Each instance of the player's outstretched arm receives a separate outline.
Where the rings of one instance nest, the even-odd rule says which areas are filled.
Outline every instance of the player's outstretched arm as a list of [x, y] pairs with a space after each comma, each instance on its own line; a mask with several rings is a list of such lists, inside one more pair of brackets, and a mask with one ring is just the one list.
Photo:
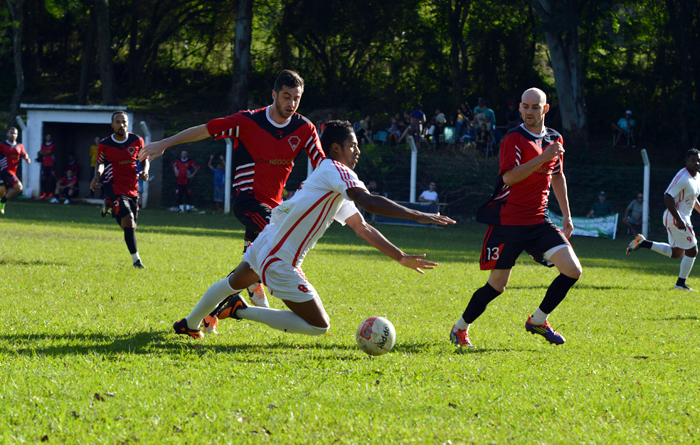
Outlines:
[[208, 138], [210, 135], [206, 125], [206, 123], [198, 126], [190, 128], [168, 138], [155, 142], [150, 143], [139, 152], [139, 160], [149, 159], [152, 160], [163, 154], [166, 149], [172, 146], [184, 143], [194, 142]]
[[425, 213], [402, 206], [380, 195], [371, 195], [361, 188], [355, 187], [347, 190], [348, 197], [365, 210], [371, 213], [386, 216], [413, 220], [425, 224], [438, 224], [442, 225], [455, 224], [455, 221], [448, 217], [438, 214]]
[[367, 223], [360, 213], [356, 213], [345, 221], [355, 232], [359, 237], [378, 250], [398, 262], [403, 266], [414, 270], [422, 274], [424, 273], [422, 269], [432, 269], [439, 264], [424, 260], [425, 254], [421, 255], [407, 255], [387, 239], [376, 229]]
[[570, 208], [569, 206], [567, 185], [565, 175], [562, 173], [557, 175], [552, 176], [552, 189], [562, 211], [563, 225], [564, 233], [567, 238], [569, 238], [573, 232], [574, 227], [570, 213]]

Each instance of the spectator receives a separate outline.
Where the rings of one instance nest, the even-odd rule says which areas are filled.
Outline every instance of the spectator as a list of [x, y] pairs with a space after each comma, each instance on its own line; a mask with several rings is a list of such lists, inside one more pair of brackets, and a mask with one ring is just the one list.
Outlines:
[[[98, 148], [99, 143], [101, 139], [99, 136], [96, 136], [93, 145], [91, 145], [89, 153], [90, 153], [91, 162], [90, 167], [91, 165], [91, 171], [92, 177], [94, 177], [97, 158]], [[90, 197], [94, 197], [94, 190], [90, 189]]]
[[461, 140], [467, 133], [469, 129], [470, 125], [473, 120], [473, 114], [467, 102], [462, 102], [459, 109], [457, 110], [457, 114], [455, 119], [455, 123], [456, 127], [455, 130], [456, 138]]
[[480, 127], [479, 131], [477, 132], [475, 140], [477, 148], [485, 152], [492, 139], [491, 132], [489, 131], [486, 123], [482, 123]]
[[356, 135], [359, 143], [363, 143], [364, 140], [368, 143], [372, 143], [370, 135], [372, 127], [371, 116], [367, 115], [363, 120], [359, 121], [360, 128]]
[[192, 160], [189, 160], [187, 150], [181, 150], [181, 158], [176, 160], [173, 164], [173, 170], [177, 180], [176, 195], [178, 199], [178, 204], [180, 208], [180, 213], [188, 212], [195, 209], [191, 205], [191, 196], [190, 181], [200, 168], [198, 164]]
[[474, 117], [478, 114], [482, 113], [483, 111], [482, 107], [483, 105], [484, 100], [480, 97], [479, 99], [478, 97], [478, 103], [476, 107], [474, 108], [473, 113]]
[[404, 111], [404, 127], [403, 132], [398, 142], [401, 143], [407, 142], [408, 137], [413, 135], [413, 129], [411, 124], [412, 120], [411, 115], [411, 111]]
[[421, 146], [421, 136], [423, 133], [423, 127], [426, 122], [426, 116], [422, 109], [422, 104], [418, 102], [415, 109], [411, 113], [411, 133], [414, 139], [415, 144], [418, 150]]
[[507, 124], [506, 128], [506, 132], [513, 128], [517, 126], [522, 122], [519, 110], [515, 108], [514, 102], [510, 101], [507, 105], [506, 118]]
[[370, 180], [367, 185], [367, 190], [368, 190], [370, 194], [375, 195], [381, 195], [381, 194], [378, 190], [377, 184], [375, 180]]
[[437, 213], [438, 209], [437, 202], [438, 204], [438, 193], [434, 190], [436, 190], [436, 185], [432, 180], [429, 184], [429, 189], [422, 192], [418, 199], [419, 202], [429, 204], [429, 209], [428, 213]]
[[75, 177], [79, 179], [79, 173], [80, 167], [75, 158], [75, 154], [71, 152], [68, 156], [68, 161], [65, 166], [64, 169], [64, 177], [68, 170], [72, 170]]
[[56, 186], [55, 195], [50, 201], [52, 203], [59, 203], [59, 199], [64, 199], [63, 204], [67, 205], [70, 204], [70, 199], [78, 197], [78, 181], [77, 177], [72, 170], [68, 169], [64, 177], [59, 180]]
[[489, 107], [489, 102], [485, 100], [483, 102], [482, 109], [482, 113], [485, 114], [486, 118], [488, 119], [489, 130], [492, 131], [496, 128], [496, 123], [495, 114], [493, 110]]
[[435, 151], [439, 151], [439, 147], [440, 137], [446, 124], [446, 116], [442, 113], [440, 108], [436, 108], [434, 119], [433, 117], [431, 128]]
[[635, 122], [632, 118], [632, 110], [627, 110], [624, 117], [618, 120], [617, 124], [613, 123], [612, 126], [613, 130], [617, 132], [617, 136], [614, 143], [615, 146], [618, 146], [620, 140], [623, 135], [627, 137], [634, 131]]
[[588, 218], [595, 217], [602, 217], [610, 215], [614, 213], [613, 207], [611, 203], [606, 201], [606, 193], [602, 190], [599, 195], [599, 202], [594, 203], [591, 209], [587, 215]]
[[56, 176], [55, 167], [55, 145], [52, 140], [52, 135], [48, 133], [45, 136], [45, 140], [40, 149], [39, 154], [41, 161], [41, 192], [40, 199], [43, 199], [47, 197], [54, 197], [55, 180]]
[[640, 191], [634, 201], [633, 199], [627, 207], [622, 221], [630, 230], [635, 237], [640, 233], [643, 213], [643, 195]]
[[223, 155], [219, 155], [219, 160], [215, 169], [211, 163], [215, 155], [211, 154], [208, 163], [208, 167], [212, 172], [214, 176], [214, 199], [216, 206], [216, 211], [221, 214], [223, 213], [224, 192], [225, 182], [225, 161]]
[[394, 146], [398, 145], [398, 142], [401, 137], [402, 133], [400, 129], [399, 125], [395, 118], [392, 118], [390, 126], [387, 129], [387, 144], [390, 146]]

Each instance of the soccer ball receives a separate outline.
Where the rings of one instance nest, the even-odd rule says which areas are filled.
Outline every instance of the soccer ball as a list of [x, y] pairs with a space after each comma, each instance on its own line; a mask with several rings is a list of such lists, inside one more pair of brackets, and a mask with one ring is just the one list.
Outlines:
[[393, 324], [383, 317], [370, 317], [362, 322], [359, 326], [356, 333], [356, 340], [359, 347], [366, 353], [373, 356], [378, 356], [388, 353], [393, 347], [396, 340], [396, 334]]

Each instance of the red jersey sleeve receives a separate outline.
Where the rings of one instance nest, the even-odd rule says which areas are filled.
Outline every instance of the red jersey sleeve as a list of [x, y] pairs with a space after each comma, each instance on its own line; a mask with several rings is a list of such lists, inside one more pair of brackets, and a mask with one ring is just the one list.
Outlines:
[[519, 165], [521, 160], [518, 153], [515, 148], [519, 134], [514, 132], [507, 135], [503, 141], [500, 148], [499, 162], [500, 172], [501, 174]]
[[226, 117], [214, 119], [207, 123], [207, 129], [210, 135], [214, 137], [217, 140], [227, 138], [238, 138], [239, 126], [240, 126], [243, 118], [240, 112]]
[[308, 156], [311, 161], [313, 167], [316, 168], [321, 161], [325, 159], [325, 154], [322, 148], [318, 134], [314, 125], [310, 123], [306, 124], [311, 128], [311, 137], [307, 140], [304, 148]]

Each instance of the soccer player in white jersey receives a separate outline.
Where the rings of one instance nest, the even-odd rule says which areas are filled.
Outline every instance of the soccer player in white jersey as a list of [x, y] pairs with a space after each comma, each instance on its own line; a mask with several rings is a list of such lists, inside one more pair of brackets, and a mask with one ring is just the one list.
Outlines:
[[243, 255], [243, 260], [228, 277], [212, 285], [189, 315], [174, 324], [175, 332], [197, 338], [204, 336], [199, 327], [201, 321], [228, 295], [236, 294], [260, 279], [271, 291], [271, 295], [282, 300], [290, 310], [285, 310], [248, 306], [240, 295], [235, 295], [218, 313], [219, 320], [231, 317], [259, 322], [281, 331], [309, 335], [321, 335], [327, 332], [330, 326], [329, 318], [314, 287], [306, 278], [301, 268], [303, 260], [334, 219], [343, 225], [347, 224], [365, 241], [403, 266], [423, 274], [422, 269], [432, 269], [438, 264], [424, 259], [425, 255], [408, 255], [392, 244], [375, 228], [367, 224], [353, 202], [371, 213], [414, 220], [426, 224], [455, 224], [450, 218], [436, 214], [429, 214], [406, 208], [381, 196], [370, 194], [353, 170], [359, 158], [360, 152], [356, 136], [350, 123], [346, 121], [331, 121], [326, 123], [321, 143], [327, 157], [301, 186], [292, 199], [285, 201], [273, 210], [270, 222]]
[[664, 200], [667, 208], [663, 216], [665, 226], [668, 232], [668, 244], [646, 240], [644, 236], [639, 233], [626, 249], [626, 255], [641, 248], [649, 249], [672, 258], [682, 258], [679, 277], [673, 289], [688, 291], [695, 291], [686, 284], [698, 252], [697, 240], [692, 227], [690, 219], [693, 209], [700, 213], [700, 205], [697, 200], [700, 195], [700, 179], [698, 175], [700, 168], [700, 152], [696, 149], [691, 149], [686, 152], [686, 167], [678, 172], [668, 187], [664, 195]]

